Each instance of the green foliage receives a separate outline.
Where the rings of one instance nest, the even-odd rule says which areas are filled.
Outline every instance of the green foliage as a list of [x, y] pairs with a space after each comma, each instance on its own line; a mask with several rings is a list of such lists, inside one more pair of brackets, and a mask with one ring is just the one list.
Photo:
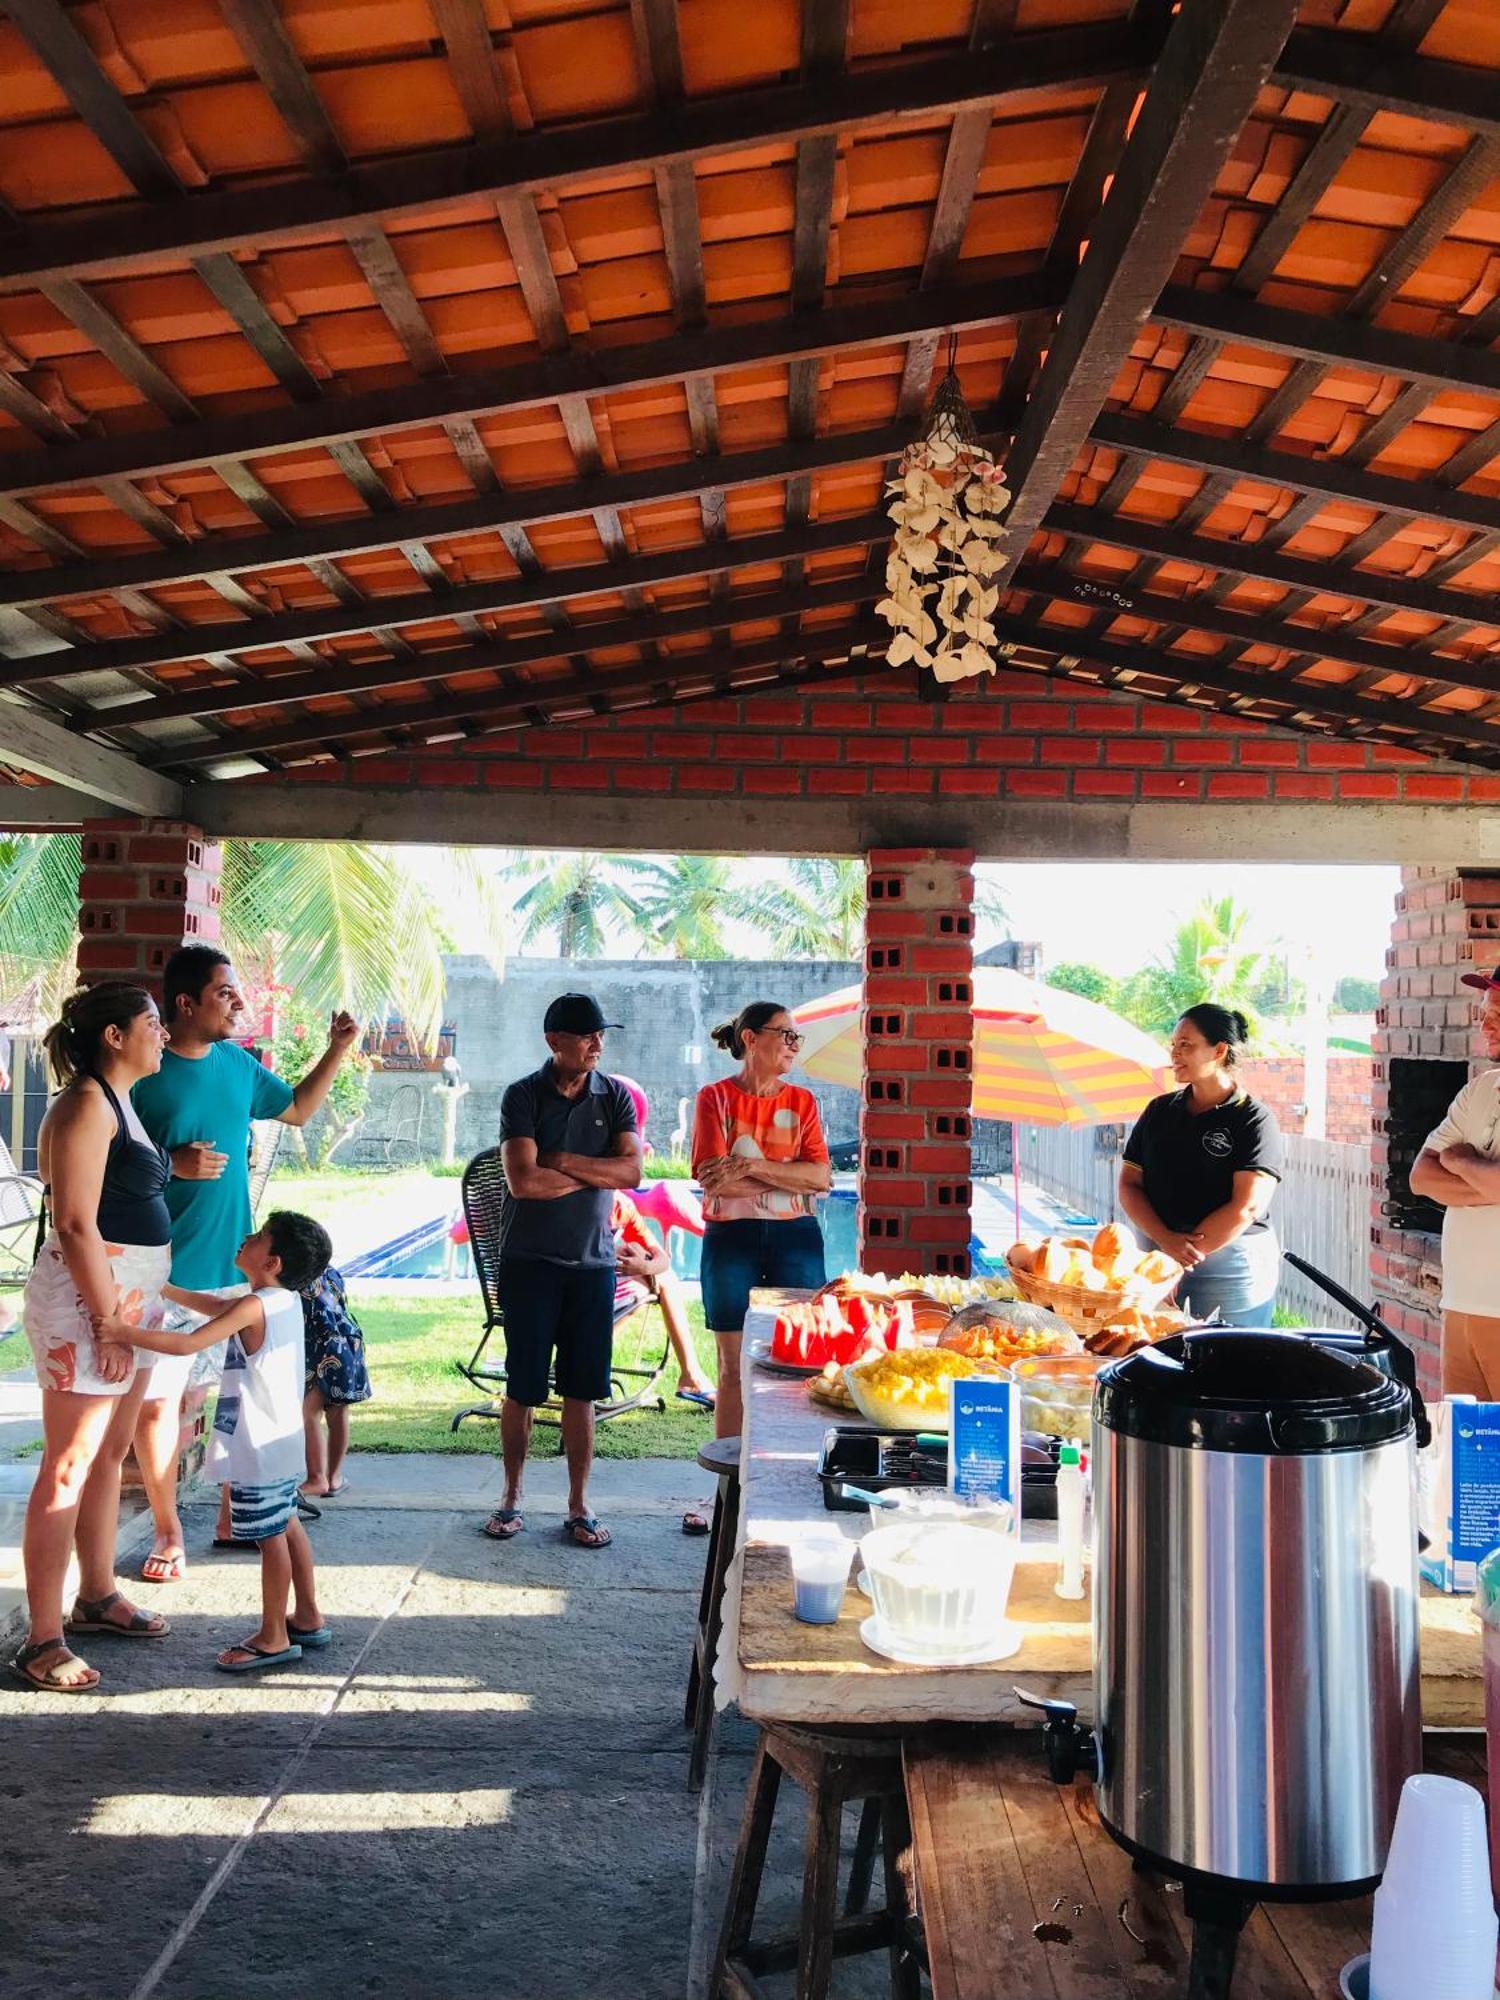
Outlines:
[[643, 1182], [662, 1180], [691, 1180], [693, 1176], [690, 1161], [647, 1151], [644, 1159], [642, 1173]]
[[1360, 1014], [1373, 1012], [1379, 1003], [1379, 984], [1376, 980], [1353, 976], [1345, 976], [1336, 982], [1333, 992], [1333, 1005], [1336, 1011]]
[[[292, 987], [317, 1011], [344, 1005], [365, 1019], [398, 1012], [417, 1041], [430, 1046], [440, 1025], [443, 999], [444, 897], [402, 862], [395, 849], [346, 842], [230, 841], [225, 844], [222, 911], [225, 948], [247, 972]], [[40, 980], [42, 1010], [52, 1017], [72, 982], [77, 933], [80, 842], [76, 835], [0, 837], [0, 991], [11, 995], [31, 977]], [[453, 887], [484, 915], [494, 958], [502, 955], [504, 913], [491, 880], [474, 858], [459, 850], [447, 859]]]
[[633, 931], [638, 927], [638, 906], [626, 883], [646, 873], [650, 865], [637, 857], [580, 852], [557, 859], [544, 855], [513, 855], [505, 871], [510, 879], [530, 882], [515, 900], [512, 913], [521, 921], [520, 942], [526, 946], [556, 934], [561, 958], [602, 957], [610, 925]]
[[1045, 975], [1045, 984], [1108, 1007], [1115, 1007], [1119, 982], [1101, 968], [1085, 962], [1062, 962]]
[[[346, 1055], [336, 1074], [323, 1107], [310, 1130], [316, 1135], [310, 1150], [310, 1163], [315, 1171], [327, 1166], [336, 1147], [352, 1136], [368, 1104], [372, 1062], [358, 1047]], [[271, 1046], [271, 1067], [286, 1081], [294, 1086], [311, 1070], [326, 1047], [328, 1021], [299, 996], [285, 999], [278, 1008], [277, 1031]]]
[[1229, 897], [1205, 900], [1178, 928], [1166, 951], [1119, 986], [1116, 1009], [1154, 1036], [1165, 1037], [1186, 1008], [1207, 1000], [1242, 1010], [1255, 1026], [1255, 993], [1264, 976], [1265, 949], [1252, 943], [1248, 935], [1249, 913]]
[[725, 922], [754, 922], [755, 895], [734, 883], [731, 863], [722, 857], [686, 855], [646, 861], [633, 896], [632, 925], [647, 943], [680, 960], [722, 959], [729, 955], [722, 931]]

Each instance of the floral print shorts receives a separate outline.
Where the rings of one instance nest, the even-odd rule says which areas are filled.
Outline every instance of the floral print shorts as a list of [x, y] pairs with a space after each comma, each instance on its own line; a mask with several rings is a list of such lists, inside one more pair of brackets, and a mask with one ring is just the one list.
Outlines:
[[[108, 1382], [97, 1370], [97, 1348], [90, 1320], [55, 1233], [49, 1233], [28, 1279], [23, 1298], [24, 1323], [41, 1387], [65, 1393], [117, 1397], [129, 1392], [135, 1371], [119, 1382]], [[112, 1273], [120, 1290], [120, 1303], [123, 1314], [145, 1328], [161, 1326], [165, 1309], [160, 1287], [167, 1282], [171, 1263], [171, 1245], [142, 1246], [105, 1243]], [[150, 1367], [155, 1357], [147, 1351], [136, 1350], [136, 1370]]]

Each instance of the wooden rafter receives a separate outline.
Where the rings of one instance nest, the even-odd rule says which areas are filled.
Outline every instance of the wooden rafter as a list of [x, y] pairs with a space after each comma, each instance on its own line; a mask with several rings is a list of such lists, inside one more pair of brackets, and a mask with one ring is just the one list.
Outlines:
[[169, 259], [309, 239], [365, 221], [417, 216], [479, 193], [494, 195], [550, 192], [627, 169], [644, 169], [929, 114], [935, 118], [1024, 98], [1049, 88], [1100, 85], [1116, 77], [1142, 77], [1155, 57], [1155, 45], [1138, 31], [1114, 23], [1020, 37], [1003, 48], [869, 67], [814, 86], [802, 82], [686, 102], [666, 110], [513, 135], [357, 167], [336, 178], [295, 180], [264, 188], [213, 192], [131, 210], [128, 230], [117, 214], [77, 221], [51, 217], [0, 245], [0, 288], [17, 290], [48, 276], [98, 277]]
[[[465, 647], [424, 648], [395, 661], [383, 658], [325, 660], [315, 654], [312, 671], [299, 672], [285, 668], [220, 683], [207, 674], [89, 719], [102, 728], [135, 730], [165, 721], [224, 714], [270, 704], [310, 701], [322, 696], [370, 692], [420, 681], [439, 681], [482, 672], [504, 673], [566, 657], [572, 648], [583, 654], [641, 644], [643, 627], [638, 612], [578, 624], [564, 641], [551, 632], [525, 637], [483, 638]], [[701, 635], [766, 620], [797, 619], [872, 603], [878, 591], [861, 576], [836, 582], [777, 589], [651, 613], [649, 630], [656, 642]]]
[[[589, 677], [587, 681], [562, 680], [531, 683], [520, 689], [482, 689], [405, 703], [389, 702], [352, 716], [323, 711], [274, 728], [235, 738], [233, 755], [278, 756], [301, 750], [313, 750], [395, 728], [433, 728], [467, 718], [483, 718], [489, 726], [530, 727], [554, 719], [548, 704], [561, 704], [568, 720], [591, 709], [596, 698], [610, 705], [625, 697], [652, 699], [663, 678], [664, 662], [653, 660]], [[837, 628], [805, 634], [790, 644], [784, 636], [737, 651], [717, 647], [700, 655], [678, 655], [667, 664], [682, 686], [677, 698], [696, 685], [705, 693], [715, 692], [720, 681], [751, 670], [783, 671], [794, 659], [815, 663], [815, 669], [859, 650], [860, 668], [872, 663], [889, 634], [871, 619], [859, 619]], [[152, 767], [167, 772], [223, 759], [226, 746], [206, 743], [174, 747], [158, 755]]]
[[534, 576], [458, 586], [439, 599], [426, 592], [362, 599], [353, 607], [282, 612], [251, 622], [183, 627], [178, 631], [95, 645], [70, 655], [48, 654], [44, 670], [31, 660], [8, 661], [0, 671], [0, 686], [20, 685], [32, 680], [157, 665], [358, 634], [378, 626], [398, 627], [590, 598], [748, 566], [847, 549], [858, 550], [889, 529], [884, 515], [874, 514], [820, 522], [795, 531], [784, 530], [627, 558], [608, 563], [541, 572]]
[[1057, 278], [1024, 272], [979, 286], [956, 287], [927, 295], [830, 306], [820, 313], [682, 332], [645, 344], [554, 354], [481, 375], [443, 378], [304, 405], [200, 422], [142, 436], [89, 440], [45, 452], [13, 454], [0, 461], [0, 492], [14, 495], [52, 491], [110, 476], [140, 477], [228, 457], [253, 458], [315, 444], [422, 428], [448, 419], [531, 407], [818, 353], [880, 345], [924, 329], [982, 327], [1055, 303], [1061, 290]]
[[999, 582], [1014, 574], [1029, 540], [1077, 458], [1093, 419], [1103, 407], [1142, 322], [1148, 316], [1296, 17], [1296, 0], [1204, 0], [1175, 18], [1066, 302], [1057, 332], [1018, 429], [1006, 466], [1013, 493]]

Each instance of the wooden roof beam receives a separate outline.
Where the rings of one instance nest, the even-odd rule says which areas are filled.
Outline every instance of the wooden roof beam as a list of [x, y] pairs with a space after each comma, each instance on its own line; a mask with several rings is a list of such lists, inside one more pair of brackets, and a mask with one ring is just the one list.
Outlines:
[[[716, 648], [699, 655], [664, 656], [604, 674], [596, 671], [585, 681], [535, 682], [517, 690], [479, 690], [416, 703], [388, 703], [351, 717], [323, 712], [301, 717], [283, 727], [231, 738], [220, 744], [176, 745], [158, 757], [155, 767], [165, 772], [218, 761], [229, 755], [278, 755], [401, 728], [431, 727], [470, 717], [483, 716], [490, 726], [529, 727], [548, 719], [543, 703], [565, 702], [570, 716], [597, 695], [612, 703], [622, 695], [646, 696], [675, 673], [683, 682], [704, 682], [704, 694], [712, 694], [722, 679], [757, 668], [784, 668], [793, 658], [815, 663], [847, 658], [854, 648], [881, 647], [890, 634], [872, 618], [860, 618], [833, 630], [804, 634], [790, 642], [782, 635], [737, 653]], [[859, 670], [872, 663], [867, 652], [860, 657]]]
[[1160, 526], [1105, 511], [1058, 503], [1045, 517], [1044, 529], [1065, 535], [1081, 545], [1091, 542], [1143, 556], [1152, 565], [1166, 561], [1213, 568], [1236, 578], [1248, 577], [1283, 585], [1289, 590], [1345, 597], [1390, 611], [1408, 611], [1425, 616], [1481, 621], [1496, 608], [1490, 596], [1438, 588], [1426, 577], [1419, 579], [1355, 568], [1346, 553], [1329, 560], [1292, 556], [1258, 543], [1189, 534], [1178, 525]]
[[254, 707], [308, 701], [334, 693], [353, 694], [429, 680], [437, 681], [477, 672], [504, 672], [577, 654], [641, 644], [644, 628], [658, 642], [768, 620], [787, 619], [874, 602], [880, 590], [861, 576], [836, 582], [771, 590], [650, 613], [646, 626], [637, 612], [576, 625], [562, 638], [552, 631], [525, 637], [493, 638], [486, 634], [470, 646], [411, 651], [399, 661], [314, 658], [313, 670], [301, 673], [285, 669], [217, 683], [206, 673], [172, 692], [91, 713], [89, 723], [102, 729], [129, 728], [188, 717], [223, 715]]
[[[21, 289], [53, 275], [86, 279], [170, 260], [308, 238], [370, 220], [415, 216], [472, 196], [548, 192], [629, 169], [708, 157], [829, 133], [1013, 102], [1058, 87], [1087, 86], [1146, 74], [1160, 44], [1142, 31], [1111, 23], [1017, 37], [1000, 48], [866, 67], [834, 79], [687, 100], [676, 107], [474, 142], [354, 167], [342, 175], [279, 182], [271, 186], [202, 193], [131, 209], [81, 219], [47, 216], [0, 246], [0, 289]], [[27, 0], [28, 11], [62, 12], [47, 0]]]
[[[514, 488], [473, 499], [402, 506], [393, 513], [302, 525], [263, 535], [216, 536], [149, 553], [87, 558], [62, 536], [54, 552], [67, 559], [53, 567], [0, 571], [0, 606], [35, 605], [126, 589], [148, 589], [199, 578], [213, 572], [263, 572], [395, 547], [408, 540], [439, 541], [580, 516], [600, 505], [620, 509], [697, 496], [710, 480], [719, 491], [888, 458], [902, 449], [910, 434], [905, 426], [894, 425], [727, 453], [709, 466], [694, 459], [537, 487]], [[16, 511], [16, 530], [35, 538], [46, 526], [19, 502], [0, 502], [0, 512]]]
[[1013, 495], [999, 581], [1003, 584], [1021, 561], [1029, 538], [1057, 494], [1161, 290], [1295, 19], [1297, 0], [1204, 0], [1176, 15], [1106, 198], [1090, 232], [1089, 243], [1006, 462]]
[[880, 345], [923, 330], [987, 326], [1055, 303], [1062, 289], [1056, 276], [1026, 273], [920, 296], [832, 305], [822, 312], [679, 332], [648, 343], [547, 355], [481, 375], [439, 378], [362, 394], [180, 426], [158, 432], [80, 442], [46, 452], [9, 455], [0, 462], [0, 493], [20, 495], [89, 484], [107, 476], [141, 477], [225, 458], [252, 458], [307, 446], [398, 432], [446, 422], [449, 418], [528, 408], [805, 355]]
[[255, 621], [186, 626], [172, 632], [98, 644], [72, 654], [50, 653], [43, 658], [10, 660], [0, 667], [0, 686], [194, 660], [358, 634], [375, 628], [437, 623], [458, 617], [586, 600], [666, 582], [837, 550], [859, 550], [890, 530], [884, 514], [875, 513], [820, 522], [797, 531], [786, 530], [541, 573], [534, 576], [458, 586], [439, 599], [426, 592], [366, 598], [352, 606], [275, 613]]
[[1484, 532], [1500, 531], [1500, 500], [1447, 489], [1431, 481], [1400, 478], [1346, 465], [1339, 458], [1318, 458], [1264, 448], [1248, 452], [1237, 440], [1106, 412], [1094, 421], [1090, 434], [1096, 442], [1145, 457], [1202, 468], [1224, 476], [1228, 482], [1251, 478], [1327, 499], [1342, 499], [1405, 519], [1431, 519]]

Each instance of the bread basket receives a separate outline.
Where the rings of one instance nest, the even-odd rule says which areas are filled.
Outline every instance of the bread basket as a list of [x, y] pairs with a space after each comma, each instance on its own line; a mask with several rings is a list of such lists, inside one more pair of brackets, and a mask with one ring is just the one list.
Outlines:
[[1133, 1304], [1148, 1308], [1157, 1306], [1172, 1293], [1184, 1274], [1181, 1267], [1173, 1263], [1171, 1275], [1152, 1282], [1133, 1277], [1118, 1287], [1096, 1290], [1042, 1278], [1036, 1273], [1017, 1267], [1008, 1255], [1010, 1278], [1027, 1301], [1053, 1311], [1084, 1337], [1109, 1323], [1124, 1308]]

